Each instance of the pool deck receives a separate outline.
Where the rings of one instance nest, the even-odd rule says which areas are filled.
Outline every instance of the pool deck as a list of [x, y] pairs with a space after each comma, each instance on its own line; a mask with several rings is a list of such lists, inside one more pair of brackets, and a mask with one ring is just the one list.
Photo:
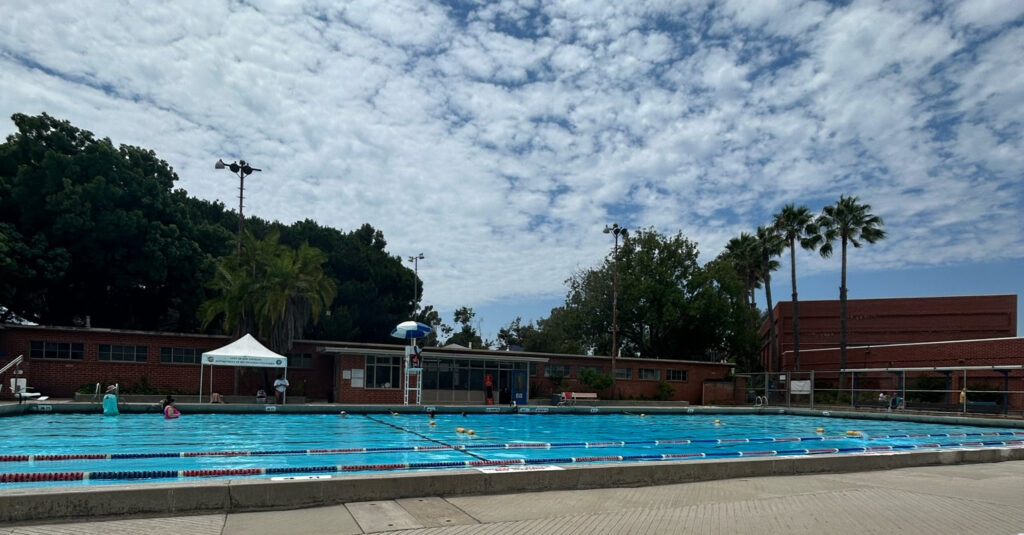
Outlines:
[[296, 510], [202, 514], [0, 527], [0, 534], [131, 534], [250, 535], [254, 533], [326, 534], [401, 533], [409, 535], [542, 534], [654, 534], [783, 533], [800, 535], [937, 534], [1007, 535], [1024, 531], [1024, 460], [989, 464], [931, 466], [851, 473], [755, 477], [629, 488], [573, 490], [449, 497], [428, 492], [419, 497], [390, 500], [348, 502], [331, 506]]

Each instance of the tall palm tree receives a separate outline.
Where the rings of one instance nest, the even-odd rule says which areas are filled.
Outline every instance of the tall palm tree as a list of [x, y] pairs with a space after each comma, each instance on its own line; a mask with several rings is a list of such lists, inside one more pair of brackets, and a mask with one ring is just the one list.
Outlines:
[[819, 251], [822, 257], [829, 258], [833, 253], [833, 244], [838, 238], [841, 243], [840, 327], [840, 369], [846, 368], [847, 322], [847, 254], [848, 244], [852, 244], [855, 248], [860, 248], [863, 243], [875, 243], [886, 237], [886, 233], [881, 227], [885, 224], [881, 218], [871, 213], [871, 205], [859, 203], [859, 198], [842, 195], [835, 205], [825, 207], [817, 222], [822, 232], [823, 241]]
[[735, 267], [743, 281], [745, 290], [744, 295], [745, 302], [750, 308], [755, 308], [754, 295], [755, 289], [760, 287], [761, 259], [758, 250], [756, 237], [748, 233], [744, 232], [737, 237], [730, 239], [726, 246], [725, 255]]
[[799, 348], [799, 305], [797, 288], [795, 248], [798, 242], [803, 249], [816, 250], [823, 239], [819, 233], [819, 229], [809, 208], [805, 206], [796, 206], [791, 203], [784, 206], [774, 217], [774, 226], [782, 236], [791, 254], [791, 270], [793, 321], [793, 347], [794, 367], [795, 371], [800, 371]]
[[770, 225], [762, 225], [756, 230], [757, 249], [760, 259], [760, 276], [763, 281], [767, 305], [767, 317], [769, 325], [770, 372], [778, 371], [779, 359], [777, 341], [777, 334], [773, 314], [773, 304], [771, 292], [771, 272], [778, 268], [779, 263], [773, 258], [780, 255], [784, 246], [783, 238], [776, 228]]

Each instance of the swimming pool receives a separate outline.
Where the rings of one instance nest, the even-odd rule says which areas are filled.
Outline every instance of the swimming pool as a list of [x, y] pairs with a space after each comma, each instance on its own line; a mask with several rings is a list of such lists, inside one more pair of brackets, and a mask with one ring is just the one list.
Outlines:
[[1018, 428], [984, 427], [812, 416], [698, 413], [694, 414], [439, 414], [432, 419], [424, 413], [404, 414], [379, 413], [342, 416], [335, 414], [191, 414], [174, 421], [152, 414], [123, 414], [115, 418], [91, 414], [36, 414], [0, 419], [0, 432], [6, 438], [0, 446], [0, 489], [43, 486], [75, 486], [111, 483], [174, 481], [219, 478], [317, 477], [334, 473], [369, 473], [455, 469], [484, 469], [513, 465], [554, 465], [773, 456], [881, 453], [899, 451], [985, 447], [1024, 447], [1024, 430]]

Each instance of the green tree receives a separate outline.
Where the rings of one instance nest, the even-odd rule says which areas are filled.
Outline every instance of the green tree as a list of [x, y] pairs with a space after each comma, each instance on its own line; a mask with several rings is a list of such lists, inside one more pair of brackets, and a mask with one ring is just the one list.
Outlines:
[[[619, 301], [619, 329], [622, 354], [654, 358], [682, 358], [703, 360], [727, 358], [732, 341], [726, 341], [725, 316], [733, 314], [737, 307], [745, 309], [742, 287], [731, 270], [715, 265], [709, 270], [699, 266], [697, 245], [679, 234], [666, 237], [652, 230], [640, 230], [630, 235], [619, 249], [620, 288]], [[576, 322], [577, 338], [585, 350], [603, 354], [610, 353], [611, 311], [611, 287], [614, 259], [607, 259], [600, 268], [577, 272], [568, 282], [570, 287], [564, 308]], [[750, 318], [743, 313], [744, 322]]]
[[855, 248], [860, 248], [864, 242], [872, 244], [885, 239], [886, 233], [881, 227], [885, 224], [881, 218], [871, 213], [871, 205], [859, 203], [859, 198], [842, 195], [835, 205], [825, 206], [816, 223], [821, 228], [823, 241], [819, 251], [822, 257], [829, 258], [833, 253], [833, 243], [839, 239], [841, 246], [840, 324], [840, 366], [845, 369], [847, 360], [846, 352], [847, 340], [847, 254], [848, 244], [852, 244]]
[[279, 237], [275, 232], [262, 240], [256, 240], [248, 233], [244, 236], [241, 258], [230, 256], [222, 258], [218, 266], [217, 275], [210, 284], [218, 294], [201, 307], [204, 327], [221, 316], [224, 330], [233, 332], [236, 336], [249, 332], [253, 333], [273, 350], [282, 353], [290, 350], [295, 339], [301, 337], [307, 324], [317, 323], [322, 312], [328, 308], [336, 293], [336, 283], [324, 274], [322, 266], [326, 260], [323, 252], [306, 244], [295, 249], [279, 243]]
[[799, 304], [797, 288], [796, 265], [796, 247], [798, 243], [805, 250], [817, 250], [821, 243], [822, 239], [814, 217], [809, 208], [805, 206], [796, 206], [791, 203], [784, 206], [774, 217], [774, 225], [783, 238], [790, 252], [790, 264], [792, 292], [793, 320], [793, 346], [794, 366], [795, 370], [800, 371], [799, 348]]
[[436, 347], [441, 346], [443, 341], [447, 339], [450, 335], [453, 329], [449, 326], [443, 323], [440, 314], [434, 309], [432, 305], [428, 305], [416, 311], [413, 316], [413, 320], [432, 327], [431, 333], [426, 338], [422, 339], [417, 343], [423, 347]]
[[339, 282], [337, 296], [330, 310], [331, 314], [313, 328], [310, 335], [318, 339], [333, 339], [365, 342], [388, 343], [394, 341], [389, 334], [396, 324], [417, 316], [410, 299], [414, 273], [412, 268], [403, 266], [400, 257], [388, 254], [385, 250], [387, 244], [382, 232], [367, 224], [352, 232], [345, 233], [333, 228], [322, 226], [310, 219], [287, 226], [276, 223], [268, 225], [266, 232], [278, 231], [281, 235], [281, 242], [295, 248], [306, 242], [327, 254], [324, 271], [327, 276]]
[[177, 177], [172, 168], [151, 151], [127, 145], [116, 146], [108, 139], [96, 139], [93, 134], [44, 114], [37, 116], [16, 114], [11, 117], [17, 129], [0, 147], [0, 223], [3, 227], [0, 264], [8, 271], [0, 282], [1, 303], [9, 312], [38, 323], [66, 325], [82, 324], [89, 316], [93, 325], [120, 328], [187, 330], [195, 326], [195, 309], [205, 297], [204, 284], [214, 271], [213, 258], [199, 246], [199, 235], [210, 230], [186, 217], [185, 194], [172, 190]]
[[473, 324], [473, 321], [476, 315], [472, 308], [463, 306], [456, 309], [454, 313], [454, 319], [458, 330], [448, 339], [446, 343], [451, 344], [457, 344], [464, 347], [479, 348], [487, 348], [491, 345], [482, 339]]
[[779, 359], [777, 339], [777, 331], [773, 315], [773, 303], [771, 291], [771, 272], [778, 269], [779, 264], [774, 258], [780, 255], [784, 246], [783, 238], [774, 226], [759, 226], [756, 233], [759, 254], [761, 261], [761, 276], [764, 283], [765, 296], [767, 305], [767, 317], [769, 328], [769, 339], [770, 371], [779, 371]]
[[761, 260], [758, 248], [758, 242], [755, 236], [745, 232], [736, 237], [730, 239], [726, 246], [726, 256], [736, 269], [744, 283], [745, 293], [745, 301], [751, 308], [756, 307], [755, 298], [755, 290], [761, 287]]

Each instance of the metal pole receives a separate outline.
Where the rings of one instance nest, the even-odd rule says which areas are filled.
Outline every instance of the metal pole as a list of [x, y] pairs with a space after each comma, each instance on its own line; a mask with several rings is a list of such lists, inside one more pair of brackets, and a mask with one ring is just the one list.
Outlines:
[[239, 192], [239, 204], [238, 221], [237, 244], [236, 254], [240, 260], [241, 248], [242, 235], [244, 227], [243, 205], [244, 193], [244, 174], [240, 169], [238, 173], [240, 179]]
[[617, 386], [616, 381], [617, 369], [616, 362], [618, 350], [617, 341], [617, 305], [618, 279], [618, 261], [617, 257], [618, 239], [619, 234], [616, 230], [614, 233], [614, 240], [613, 259], [614, 263], [613, 286], [613, 304], [612, 347], [612, 395], [613, 399], [617, 399]]
[[814, 375], [814, 370], [811, 370], [810, 373], [811, 391], [809, 408], [814, 409], [815, 386]]

